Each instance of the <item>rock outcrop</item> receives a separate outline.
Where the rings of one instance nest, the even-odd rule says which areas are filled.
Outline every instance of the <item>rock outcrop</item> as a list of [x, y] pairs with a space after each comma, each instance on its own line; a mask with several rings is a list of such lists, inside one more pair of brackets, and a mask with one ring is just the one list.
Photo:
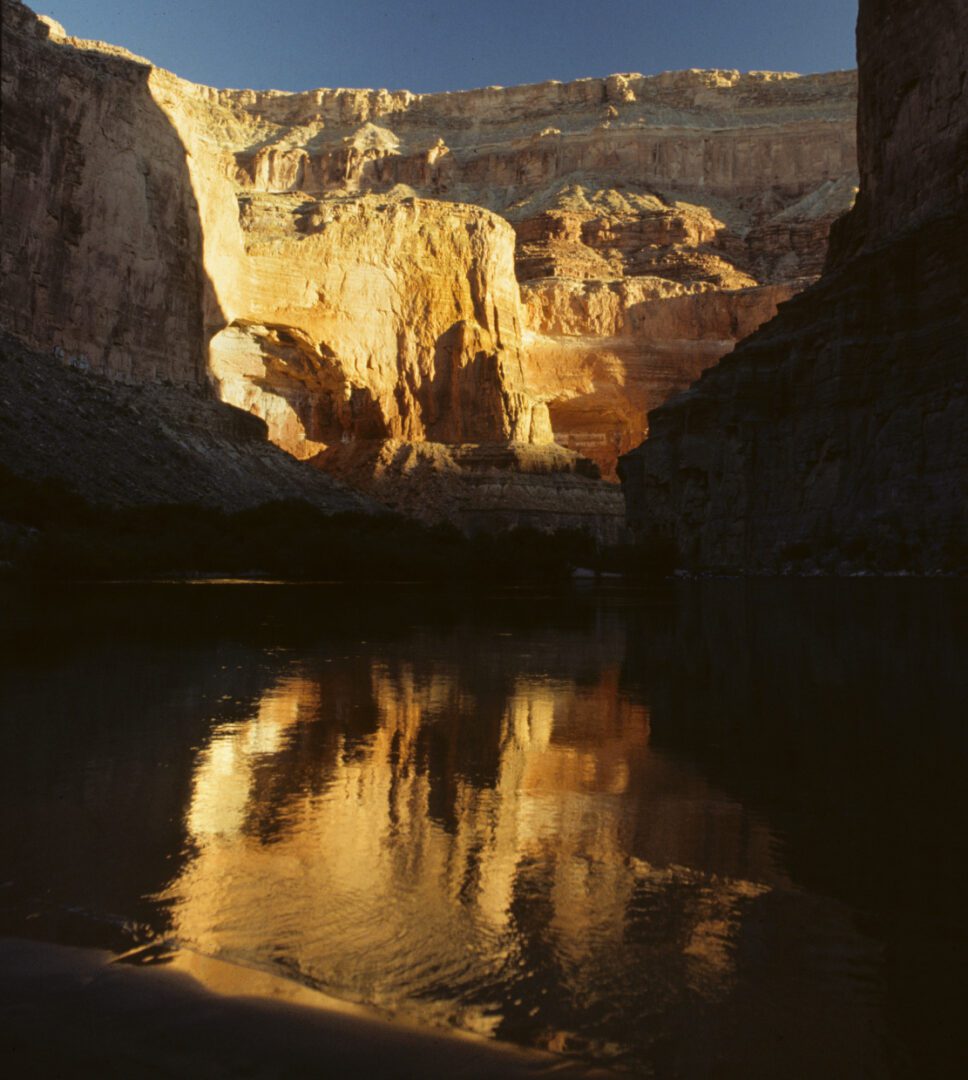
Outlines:
[[619, 455], [633, 449], [648, 430], [648, 412], [690, 383], [741, 340], [774, 315], [778, 304], [797, 292], [792, 284], [752, 286], [736, 290], [684, 288], [676, 283], [653, 277], [633, 277], [610, 280], [549, 279], [526, 283], [521, 289], [530, 328], [525, 351], [525, 370], [530, 387], [547, 399], [555, 441], [595, 461], [605, 475], [612, 475]]
[[[421, 484], [392, 501], [480, 527], [482, 473], [520, 509], [520, 520], [543, 520], [548, 527], [593, 520], [603, 537], [619, 530], [623, 507], [616, 486], [596, 484], [578, 458], [588, 457], [611, 479], [618, 455], [640, 442], [649, 410], [694, 379], [818, 272], [831, 221], [854, 197], [854, 76], [692, 71], [429, 95], [363, 90], [233, 91], [194, 85], [116, 47], [74, 39], [15, 0], [4, 0], [2, 295], [0, 324], [29, 346], [53, 352], [67, 363], [133, 384], [179, 384], [258, 415], [275, 444], [368, 490], [386, 490], [402, 453], [454, 490], [426, 502]], [[524, 475], [511, 497], [506, 481]]]
[[619, 544], [626, 539], [624, 508], [617, 486], [601, 482], [598, 469], [591, 461], [552, 443], [539, 446], [523, 444], [448, 445], [430, 442], [378, 441], [369, 440], [335, 446], [321, 454], [317, 462], [329, 474], [360, 490], [396, 511], [429, 523], [448, 521], [472, 533], [521, 526], [547, 532], [565, 530], [587, 532], [606, 544]]
[[301, 196], [253, 196], [242, 199], [246, 281], [232, 298], [232, 322], [211, 340], [211, 369], [222, 399], [264, 415], [276, 442], [301, 457], [345, 441], [388, 439], [450, 443], [513, 442], [551, 442], [546, 409], [526, 392], [522, 364], [519, 307], [513, 268], [513, 231], [492, 213], [475, 207], [414, 199], [387, 204], [368, 196], [345, 203], [308, 202]]
[[926, 571], [964, 568], [968, 560], [968, 297], [965, 285], [968, 118], [968, 12], [960, 2], [902, 3], [897, 0], [861, 0], [858, 26], [860, 191], [856, 207], [836, 227], [828, 264], [820, 282], [788, 303], [777, 317], [685, 392], [651, 414], [650, 438], [620, 463], [630, 520], [641, 536], [674, 541], [684, 566], [748, 571], [869, 569]]

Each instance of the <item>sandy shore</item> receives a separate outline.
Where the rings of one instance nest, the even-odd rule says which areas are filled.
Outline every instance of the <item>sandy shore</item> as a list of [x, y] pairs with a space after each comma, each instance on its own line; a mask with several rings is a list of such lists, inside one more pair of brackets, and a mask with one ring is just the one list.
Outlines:
[[556, 1080], [614, 1076], [549, 1054], [526, 1051], [471, 1036], [421, 1029], [384, 1020], [283, 979], [184, 953], [174, 953], [171, 964], [146, 966], [120, 962], [110, 953], [3, 937], [0, 941], [0, 1067], [9, 1077], [140, 1077], [353, 1078], [487, 1078], [552, 1077]]

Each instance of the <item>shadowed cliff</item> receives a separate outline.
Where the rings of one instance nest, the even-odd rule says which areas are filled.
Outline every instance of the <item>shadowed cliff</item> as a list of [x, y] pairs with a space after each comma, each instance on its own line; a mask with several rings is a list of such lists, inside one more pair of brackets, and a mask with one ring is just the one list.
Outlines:
[[61, 47], [52, 39], [50, 26], [15, 0], [3, 3], [2, 268], [4, 284], [0, 318], [3, 329], [81, 369], [95, 370], [127, 382], [207, 386], [203, 303], [212, 290], [203, 268], [201, 224], [182, 141], [149, 89], [150, 65], [127, 56]]
[[966, 304], [964, 146], [968, 137], [968, 113], [964, 93], [968, 56], [968, 13], [962, 3], [901, 3], [894, 0], [861, 0], [858, 32], [860, 85], [859, 144], [861, 186], [856, 207], [834, 230], [827, 270], [819, 283], [784, 306], [780, 314], [685, 392], [651, 414], [650, 439], [621, 462], [629, 521], [641, 536], [663, 536], [675, 542], [681, 565], [691, 569], [766, 570], [959, 570], [968, 564], [965, 464], [968, 459], [968, 311]]

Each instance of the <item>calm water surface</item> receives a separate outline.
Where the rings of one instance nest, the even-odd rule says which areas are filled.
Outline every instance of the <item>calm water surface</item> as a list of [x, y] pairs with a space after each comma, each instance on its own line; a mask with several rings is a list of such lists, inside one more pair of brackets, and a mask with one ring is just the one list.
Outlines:
[[0, 916], [5, 932], [120, 948], [161, 939], [238, 964], [269, 970], [389, 1013], [583, 1057], [647, 1076], [846, 1077], [953, 1074], [962, 1026], [964, 764], [966, 593], [957, 583], [893, 581], [686, 584], [669, 590], [436, 595], [406, 586], [372, 593], [333, 586], [178, 585], [81, 587], [4, 592], [0, 704], [4, 742], [0, 786], [4, 836]]

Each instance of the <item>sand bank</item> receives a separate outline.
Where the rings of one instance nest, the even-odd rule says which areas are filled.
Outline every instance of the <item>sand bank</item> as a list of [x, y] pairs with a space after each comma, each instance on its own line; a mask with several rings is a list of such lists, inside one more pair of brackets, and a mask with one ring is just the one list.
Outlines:
[[140, 1077], [363, 1078], [455, 1078], [481, 1080], [551, 1077], [555, 1080], [615, 1076], [550, 1054], [527, 1051], [472, 1036], [423, 1029], [385, 1020], [284, 979], [181, 952], [174, 953], [170, 964], [146, 966], [120, 962], [109, 952], [5, 938], [0, 939], [0, 1062], [6, 1075], [19, 1077]]

